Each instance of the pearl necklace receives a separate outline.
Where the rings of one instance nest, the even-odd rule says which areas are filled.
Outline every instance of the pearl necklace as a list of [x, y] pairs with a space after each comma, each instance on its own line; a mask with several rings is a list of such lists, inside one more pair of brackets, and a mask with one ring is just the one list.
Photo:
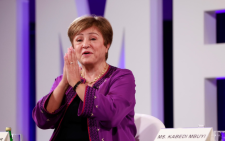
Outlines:
[[107, 70], [109, 66], [107, 63], [106, 66], [102, 72], [103, 73], [98, 74], [100, 75], [93, 80], [95, 81], [88, 82], [85, 78], [83, 73], [81, 73], [81, 77], [85, 79], [87, 83], [91, 84], [96, 82]]

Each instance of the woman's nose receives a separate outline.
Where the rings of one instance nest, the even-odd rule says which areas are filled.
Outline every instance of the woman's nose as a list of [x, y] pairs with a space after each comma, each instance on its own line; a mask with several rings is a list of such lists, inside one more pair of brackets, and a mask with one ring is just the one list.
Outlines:
[[90, 41], [88, 39], [84, 39], [82, 47], [84, 48], [88, 48], [90, 45]]

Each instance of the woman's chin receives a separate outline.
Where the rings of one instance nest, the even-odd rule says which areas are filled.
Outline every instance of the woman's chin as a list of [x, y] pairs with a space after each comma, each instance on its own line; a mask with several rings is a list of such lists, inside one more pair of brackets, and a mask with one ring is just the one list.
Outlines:
[[90, 65], [94, 65], [94, 62], [93, 61], [85, 60], [87, 61], [82, 61], [81, 64], [85, 66], [88, 65], [86, 66]]

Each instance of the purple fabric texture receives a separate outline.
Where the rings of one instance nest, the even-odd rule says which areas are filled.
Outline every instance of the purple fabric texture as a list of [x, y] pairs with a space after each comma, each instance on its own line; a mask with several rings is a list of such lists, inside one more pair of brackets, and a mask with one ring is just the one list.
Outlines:
[[[78, 116], [86, 117], [88, 126], [89, 137], [90, 141], [99, 141], [103, 140], [108, 141], [135, 141], [136, 129], [134, 122], [134, 107], [136, 103], [135, 98], [135, 82], [134, 77], [131, 71], [126, 69], [121, 69], [111, 66], [110, 66], [107, 72], [91, 87], [87, 86], [86, 88], [84, 102], [81, 101], [78, 110]], [[33, 111], [32, 115], [35, 122], [39, 128], [44, 129], [54, 128], [55, 130], [50, 140], [54, 140], [57, 135], [61, 122], [68, 107], [74, 98], [75, 98], [76, 94], [70, 86], [66, 92], [62, 103], [59, 109], [52, 113], [48, 113], [46, 109], [45, 110], [47, 100], [62, 79], [62, 75], [56, 78], [56, 79], [49, 93], [40, 100], [38, 102]]]

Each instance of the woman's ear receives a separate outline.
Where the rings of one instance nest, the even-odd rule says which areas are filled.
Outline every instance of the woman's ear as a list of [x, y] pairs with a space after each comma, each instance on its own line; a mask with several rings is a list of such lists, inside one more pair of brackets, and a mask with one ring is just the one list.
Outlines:
[[107, 54], [110, 46], [110, 45], [109, 43], [106, 47], [106, 52]]

